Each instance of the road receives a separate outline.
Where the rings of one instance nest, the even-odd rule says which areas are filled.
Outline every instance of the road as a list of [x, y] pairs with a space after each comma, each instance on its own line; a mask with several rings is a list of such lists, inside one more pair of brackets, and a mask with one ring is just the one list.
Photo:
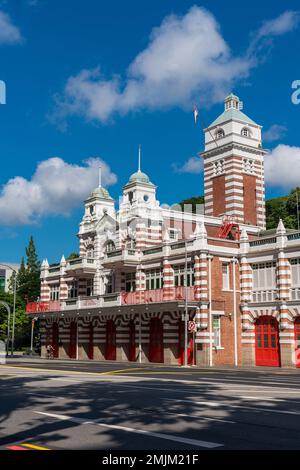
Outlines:
[[118, 363], [95, 363], [64, 361], [51, 361], [27, 359], [13, 361], [0, 366], [0, 449], [55, 450], [65, 449], [98, 450], [199, 450], [210, 449], [219, 450], [254, 449], [300, 449], [300, 370], [258, 369], [253, 370], [180, 368], [153, 365]]

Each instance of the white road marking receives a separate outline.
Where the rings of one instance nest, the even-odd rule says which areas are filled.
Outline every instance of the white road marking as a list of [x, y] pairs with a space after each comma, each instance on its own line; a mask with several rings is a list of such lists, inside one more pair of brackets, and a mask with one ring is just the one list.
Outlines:
[[132, 428], [124, 426], [107, 424], [92, 420], [86, 420], [65, 415], [50, 413], [36, 411], [32, 411], [37, 414], [62, 420], [66, 420], [80, 424], [85, 425], [89, 424], [116, 430], [127, 432], [135, 433], [158, 438], [182, 443], [192, 445], [197, 447], [214, 448], [223, 446], [223, 444], [199, 440], [190, 439], [182, 437], [169, 434], [166, 434]]
[[221, 407], [229, 408], [248, 409], [246, 410], [265, 412], [283, 414], [300, 415], [300, 412], [294, 411], [272, 409], [270, 408], [257, 408], [250, 406], [240, 405], [236, 405], [224, 403], [203, 402], [190, 400], [180, 399], [182, 400], [176, 399], [166, 398], [166, 400], [171, 401], [182, 402], [186, 402], [190, 404], [191, 405], [203, 405], [209, 407], [216, 407], [223, 408]]
[[[270, 397], [268, 397], [260, 396], [262, 397], [252, 396], [239, 396], [238, 398], [247, 400], [251, 400], [268, 401], [279, 402], [283, 402], [286, 400], [282, 399]], [[226, 398], [225, 396], [224, 398]], [[230, 398], [232, 398], [231, 396]]]

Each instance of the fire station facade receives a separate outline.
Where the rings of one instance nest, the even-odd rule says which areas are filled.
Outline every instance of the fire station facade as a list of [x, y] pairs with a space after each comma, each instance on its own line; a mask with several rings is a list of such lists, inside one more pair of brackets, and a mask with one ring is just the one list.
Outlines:
[[53, 345], [55, 358], [149, 362], [182, 365], [184, 356], [185, 320], [189, 320], [188, 347], [188, 362], [200, 366], [215, 366], [222, 365], [251, 366], [300, 367], [300, 233], [286, 230], [281, 220], [273, 233], [265, 231], [264, 176], [264, 160], [266, 153], [262, 147], [261, 127], [242, 112], [239, 98], [231, 94], [225, 100], [225, 111], [205, 130], [204, 169], [205, 203], [194, 212], [188, 207], [164, 207], [156, 198], [156, 188], [147, 175], [138, 168], [125, 185], [118, 209], [106, 189], [99, 185], [85, 202], [85, 211], [78, 233], [80, 249], [80, 258], [67, 260], [63, 256], [59, 264], [49, 266], [48, 261], [43, 260], [41, 274], [41, 300], [27, 306], [27, 313], [39, 318], [42, 338], [42, 356], [45, 356], [47, 344]]

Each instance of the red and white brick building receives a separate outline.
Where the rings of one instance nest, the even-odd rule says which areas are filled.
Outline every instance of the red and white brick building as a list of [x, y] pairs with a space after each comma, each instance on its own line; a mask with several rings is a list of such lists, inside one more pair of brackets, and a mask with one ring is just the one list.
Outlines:
[[300, 232], [287, 232], [280, 220], [275, 233], [265, 232], [264, 178], [264, 159], [267, 153], [262, 149], [261, 127], [241, 112], [239, 97], [230, 94], [225, 100], [225, 110], [205, 131], [205, 148], [201, 156], [204, 160], [205, 204], [193, 212], [190, 207], [162, 207], [156, 197], [156, 187], [140, 169], [128, 179], [118, 209], [106, 189], [98, 185], [85, 202], [85, 212], [78, 230], [80, 257], [49, 266], [47, 260], [43, 261], [41, 275], [41, 301], [27, 306], [28, 313], [39, 317], [42, 331], [42, 356], [48, 343], [52, 344], [56, 358], [149, 362], [163, 362], [167, 364], [182, 364], [184, 356], [184, 312], [188, 311], [189, 320], [194, 320], [196, 327], [188, 336], [188, 361], [199, 366], [235, 365], [240, 366], [281, 366], [296, 367], [300, 365]]

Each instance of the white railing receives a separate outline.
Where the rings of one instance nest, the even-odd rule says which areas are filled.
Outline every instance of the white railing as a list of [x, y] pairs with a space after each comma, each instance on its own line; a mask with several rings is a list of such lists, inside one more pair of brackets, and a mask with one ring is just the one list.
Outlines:
[[260, 290], [256, 291], [253, 291], [252, 294], [252, 301], [253, 303], [270, 302], [276, 301], [278, 298], [278, 294], [276, 290]]
[[291, 295], [290, 300], [294, 300], [299, 301], [300, 299], [300, 287], [296, 287], [298, 288], [293, 288], [289, 291], [291, 291]]

